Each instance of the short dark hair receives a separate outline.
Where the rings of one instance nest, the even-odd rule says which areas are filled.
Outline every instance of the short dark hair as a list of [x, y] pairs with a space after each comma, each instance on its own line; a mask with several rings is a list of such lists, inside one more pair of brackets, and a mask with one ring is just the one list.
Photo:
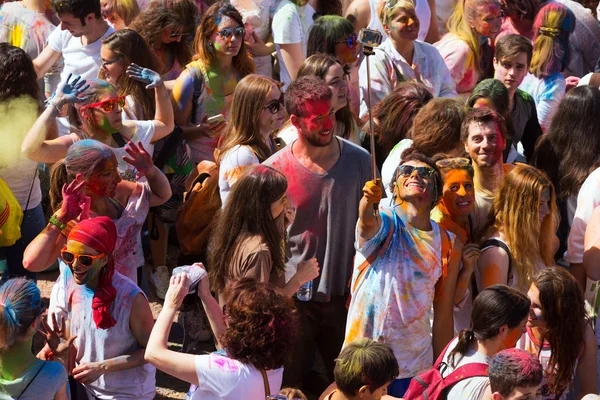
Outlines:
[[399, 368], [398, 363], [391, 348], [385, 344], [376, 342], [367, 338], [361, 338], [347, 345], [342, 351], [339, 356], [335, 361], [334, 374], [335, 382], [339, 390], [348, 396], [355, 396], [362, 386], [367, 385], [372, 392], [389, 382], [395, 379], [399, 374]]
[[492, 393], [497, 392], [504, 397], [508, 396], [518, 387], [531, 387], [540, 385], [543, 377], [543, 370], [540, 361], [527, 351], [521, 350], [515, 348], [511, 348], [502, 351], [493, 356], [488, 368], [489, 379]]
[[285, 105], [288, 115], [294, 115], [300, 117], [305, 116], [306, 110], [306, 103], [312, 101], [331, 100], [332, 96], [331, 88], [321, 79], [315, 76], [302, 76], [291, 83], [285, 92]]
[[528, 69], [532, 58], [533, 47], [529, 39], [519, 34], [510, 34], [500, 38], [496, 43], [495, 52], [494, 56], [495, 56], [497, 62], [501, 62], [502, 60], [515, 58], [518, 54], [523, 52], [527, 54], [527, 67]]
[[486, 107], [481, 108], [469, 108], [461, 126], [461, 140], [464, 144], [468, 141], [470, 127], [473, 122], [484, 123], [492, 122], [496, 125], [502, 136], [504, 142], [506, 142], [507, 136], [506, 122], [502, 116], [494, 111]]
[[91, 13], [93, 13], [97, 19], [101, 18], [101, 7], [100, 0], [51, 0], [51, 6], [57, 14], [67, 13], [72, 15], [76, 18], [79, 18], [82, 24], [85, 25], [85, 17]]
[[394, 186], [399, 176], [399, 167], [409, 161], [417, 161], [426, 164], [434, 170], [433, 178], [434, 188], [432, 209], [440, 200], [443, 194], [443, 182], [441, 173], [436, 164], [431, 158], [415, 149], [414, 147], [410, 147], [402, 152], [400, 164], [394, 173], [393, 179], [390, 185], [390, 190], [394, 193]]

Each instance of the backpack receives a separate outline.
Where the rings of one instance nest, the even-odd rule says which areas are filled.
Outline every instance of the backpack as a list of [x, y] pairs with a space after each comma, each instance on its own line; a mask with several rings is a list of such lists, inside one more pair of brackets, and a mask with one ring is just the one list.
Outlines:
[[1, 232], [0, 237], [0, 247], [6, 247], [14, 245], [21, 236], [21, 226], [23, 218], [23, 210], [9, 187], [4, 180], [0, 179], [0, 228]]
[[442, 352], [431, 369], [416, 376], [411, 380], [408, 388], [403, 398], [405, 400], [441, 400], [446, 398], [447, 390], [455, 384], [465, 379], [476, 377], [488, 377], [488, 365], [483, 363], [472, 363], [464, 365], [456, 369], [445, 378], [442, 377], [441, 369], [447, 367], [447, 364], [443, 362], [444, 357], [447, 352], [450, 345], [454, 341], [451, 341]]

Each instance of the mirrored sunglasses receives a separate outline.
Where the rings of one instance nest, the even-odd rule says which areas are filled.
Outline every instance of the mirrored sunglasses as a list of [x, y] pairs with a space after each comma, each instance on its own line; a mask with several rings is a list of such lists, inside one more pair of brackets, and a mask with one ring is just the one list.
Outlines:
[[398, 169], [400, 175], [405, 178], [411, 176], [415, 170], [416, 170], [420, 177], [427, 179], [431, 177], [435, 170], [429, 167], [419, 166], [417, 167], [409, 165], [400, 165]]
[[245, 35], [245, 28], [240, 26], [241, 27], [231, 28], [225, 28], [220, 31], [217, 32], [217, 35], [221, 36], [222, 38], [227, 39], [233, 36], [237, 38], [243, 38]]
[[100, 108], [106, 112], [111, 112], [117, 105], [120, 111], [124, 107], [125, 103], [125, 96], [120, 96], [118, 97], [91, 104], [81, 107], [81, 111], [90, 108]]

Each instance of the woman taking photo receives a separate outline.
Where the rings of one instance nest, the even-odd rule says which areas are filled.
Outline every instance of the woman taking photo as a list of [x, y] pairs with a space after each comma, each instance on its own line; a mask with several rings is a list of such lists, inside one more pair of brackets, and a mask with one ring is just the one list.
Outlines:
[[423, 83], [431, 92], [434, 97], [456, 97], [455, 84], [438, 50], [428, 43], [416, 40], [419, 29], [419, 21], [416, 14], [413, 2], [406, 0], [400, 0], [390, 7], [386, 3], [382, 3], [379, 10], [379, 16], [388, 37], [376, 50], [373, 57], [365, 58], [360, 67], [359, 80], [361, 95], [360, 118], [368, 116], [366, 63], [370, 61], [371, 75], [371, 107], [375, 106], [401, 82], [405, 80], [417, 80]]
[[137, 283], [144, 261], [140, 232], [150, 207], [162, 204], [172, 195], [165, 175], [153, 164], [150, 156], [141, 145], [137, 146], [131, 142], [124, 148], [128, 155], [125, 160], [138, 170], [137, 179], [145, 177], [147, 182], [143, 183], [121, 180], [116, 167], [116, 158], [111, 148], [97, 141], [91, 140], [83, 140], [71, 145], [63, 162], [57, 164], [53, 170], [51, 184], [51, 202], [55, 211], [46, 229], [35, 238], [25, 251], [23, 264], [25, 268], [31, 271], [43, 271], [59, 257], [66, 242], [69, 229], [78, 221], [93, 216], [107, 216], [117, 224], [118, 240], [117, 250], [112, 254], [117, 271]]
[[14, 399], [67, 400], [67, 374], [64, 367], [58, 362], [40, 360], [32, 354], [33, 338], [44, 320], [46, 306], [42, 300], [40, 291], [34, 282], [23, 278], [17, 278], [6, 281], [0, 288], [0, 363], [2, 367], [0, 374], [0, 394]]
[[230, 121], [223, 135], [223, 143], [219, 151], [219, 187], [222, 204], [226, 205], [226, 200], [232, 186], [247, 166], [254, 164], [260, 164], [279, 149], [272, 135], [282, 126], [285, 118], [285, 111], [283, 101], [283, 94], [280, 90], [280, 84], [271, 79], [259, 75], [251, 74], [240, 81], [235, 90], [233, 96]]
[[[73, 340], [75, 365], [67, 368], [78, 384], [72, 398], [153, 399], [156, 393], [154, 366], [145, 364], [144, 353], [154, 322], [149, 303], [142, 291], [131, 281], [115, 270], [114, 250], [117, 243], [117, 228], [110, 218], [103, 216], [84, 220], [75, 225], [64, 242], [60, 254], [63, 262], [69, 267], [63, 270], [52, 290], [49, 311], [59, 318], [68, 320], [68, 325], [62, 327], [64, 337]], [[50, 350], [55, 354], [57, 349], [47, 345], [39, 356], [47, 356]]]
[[497, 0], [466, 0], [462, 2], [458, 2], [447, 24], [448, 32], [435, 46], [443, 57], [459, 94], [471, 92], [481, 77], [485, 78], [489, 74], [493, 58], [491, 43], [499, 32], [502, 22], [501, 9]]
[[192, 355], [169, 350], [168, 338], [174, 318], [189, 289], [190, 281], [185, 273], [172, 277], [163, 308], [152, 331], [144, 358], [165, 373], [192, 384], [188, 397], [193, 400], [216, 398], [227, 400], [250, 399], [260, 399], [280, 391], [283, 375], [283, 363], [290, 351], [295, 338], [298, 322], [292, 299], [273, 286], [247, 278], [234, 281], [227, 288], [226, 318], [211, 293], [208, 277], [201, 279], [198, 288], [198, 295], [205, 309], [217, 342], [217, 352], [205, 355]]
[[491, 219], [491, 225], [482, 240], [481, 253], [475, 273], [478, 291], [497, 283], [506, 284], [526, 293], [536, 273], [546, 267], [554, 265], [553, 256], [557, 246], [555, 234], [558, 220], [554, 187], [545, 174], [534, 167], [518, 164], [504, 178], [494, 198]]
[[[194, 61], [190, 63], [177, 79], [172, 92], [172, 97], [175, 113], [175, 122], [182, 128], [191, 150], [192, 161], [199, 163], [204, 160], [214, 161], [214, 151], [217, 147], [222, 130], [229, 119], [233, 93], [239, 81], [249, 74], [255, 73], [255, 66], [247, 51], [244, 40], [245, 30], [241, 14], [231, 5], [222, 1], [214, 4], [208, 9], [196, 31], [194, 42]], [[207, 121], [212, 117], [216, 117], [216, 121]]]
[[293, 222], [294, 210], [286, 198], [287, 181], [283, 174], [267, 166], [253, 165], [248, 168], [235, 184], [222, 211], [218, 218], [212, 234], [209, 256], [210, 276], [212, 285], [211, 289], [218, 294], [219, 304], [224, 305], [226, 301], [224, 294], [226, 286], [230, 281], [242, 277], [251, 277], [258, 281], [268, 283], [280, 288], [290, 296], [294, 295], [301, 285], [317, 277], [319, 270], [317, 262], [314, 258], [299, 264], [297, 273], [286, 284], [284, 248], [285, 230]]
[[525, 350], [538, 357], [544, 369], [544, 377], [541, 390], [543, 399], [566, 399], [576, 376], [578, 381], [578, 399], [589, 393], [598, 393], [597, 348], [594, 332], [586, 315], [583, 294], [577, 282], [569, 272], [559, 267], [552, 267], [540, 271], [533, 281], [528, 293], [531, 303], [531, 309], [527, 325], [527, 333], [518, 341], [517, 348]]

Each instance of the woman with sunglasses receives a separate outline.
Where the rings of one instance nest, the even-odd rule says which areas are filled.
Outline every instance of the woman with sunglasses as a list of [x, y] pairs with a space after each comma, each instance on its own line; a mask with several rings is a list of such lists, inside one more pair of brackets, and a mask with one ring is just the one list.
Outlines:
[[474, 185], [473, 180], [474, 170], [469, 159], [461, 157], [450, 158], [445, 155], [441, 154], [433, 158], [442, 175], [443, 183], [442, 198], [431, 213], [431, 218], [447, 231], [452, 232], [463, 245], [462, 263], [457, 282], [455, 296], [454, 322], [455, 332], [459, 332], [463, 329], [468, 328], [472, 305], [472, 298], [470, 290], [472, 274], [477, 264], [477, 260], [480, 254], [479, 247], [472, 235], [472, 229], [470, 217], [474, 202]]
[[[307, 76], [315, 76], [323, 80], [328, 85], [332, 92], [332, 109], [335, 114], [335, 123], [333, 131], [335, 135], [353, 142], [359, 146], [361, 142], [360, 132], [355, 115], [351, 111], [348, 99], [348, 85], [345, 79], [342, 64], [334, 57], [330, 55], [320, 53], [308, 57], [302, 64], [298, 72], [298, 77]], [[298, 138], [298, 131], [289, 121], [278, 135], [285, 143], [290, 144]]]
[[[114, 222], [109, 217], [101, 216], [81, 221], [71, 229], [67, 237], [61, 237], [62, 247], [59, 255], [68, 268], [63, 267], [51, 294], [49, 310], [54, 319], [64, 321], [59, 328], [62, 338], [68, 338], [73, 344], [66, 356], [68, 360], [72, 360], [67, 369], [77, 383], [71, 394], [73, 398], [128, 399], [153, 399], [156, 391], [155, 378], [155, 367], [144, 362], [144, 353], [154, 322], [148, 301], [141, 289], [115, 269], [116, 250], [118, 250], [118, 232]], [[45, 357], [57, 350], [53, 345], [54, 341], [49, 341], [38, 356]], [[56, 336], [53, 331], [50, 336]]]
[[[169, 135], [174, 129], [173, 110], [168, 97], [168, 92], [161, 78], [156, 72], [130, 63], [125, 72], [129, 78], [144, 83], [147, 89], [154, 89], [156, 113], [153, 120], [146, 121], [122, 120], [122, 110], [125, 105], [125, 97], [118, 94], [117, 88], [107, 81], [99, 80], [85, 81], [77, 77], [69, 77], [65, 83], [59, 87], [47, 107], [28, 132], [22, 144], [22, 152], [29, 158], [37, 162], [54, 163], [65, 157], [69, 148], [78, 141], [85, 138], [91, 138], [111, 147], [117, 157], [118, 169], [123, 179], [135, 181], [137, 172], [133, 167], [121, 158], [126, 155], [123, 145], [129, 140], [142, 143], [151, 155], [154, 149], [151, 143]], [[69, 104], [69, 117], [72, 122], [72, 133], [53, 139], [45, 139], [50, 125], [54, 123], [60, 109], [65, 104]]]
[[244, 39], [245, 31], [242, 16], [234, 7], [227, 3], [221, 1], [212, 5], [206, 12], [197, 30], [193, 45], [196, 52], [192, 61], [181, 74], [177, 80], [172, 92], [176, 123], [181, 126], [191, 150], [192, 161], [199, 163], [204, 160], [214, 160], [214, 152], [225, 124], [229, 119], [234, 90], [241, 79], [255, 71], [254, 63], [247, 50]]
[[7, 281], [0, 288], [0, 363], [2, 367], [0, 371], [0, 397], [14, 399], [67, 400], [67, 373], [61, 363], [54, 361], [45, 361], [37, 358], [32, 354], [33, 338], [44, 322], [44, 312], [46, 308], [39, 289], [34, 282], [23, 278], [16, 278]]
[[283, 104], [283, 96], [278, 83], [261, 75], [251, 74], [242, 79], [236, 87], [233, 96], [230, 121], [222, 137], [223, 142], [217, 158], [219, 165], [219, 188], [222, 203], [225, 207], [227, 197], [232, 187], [246, 167], [255, 164], [260, 164], [277, 151], [280, 147], [275, 141], [273, 135], [283, 124], [285, 117], [285, 112]]
[[411, 379], [420, 372], [431, 367], [433, 361], [453, 337], [453, 310], [455, 287], [458, 277], [462, 243], [435, 222], [430, 219], [430, 213], [441, 197], [443, 187], [440, 173], [433, 161], [422, 153], [409, 149], [403, 153], [403, 158], [397, 168], [393, 185], [394, 191], [393, 197], [382, 200], [383, 189], [378, 182], [368, 181], [363, 188], [363, 196], [359, 208], [359, 219], [356, 230], [356, 242], [357, 254], [351, 286], [351, 301], [348, 313], [345, 344], [362, 337], [384, 342], [392, 348], [400, 366], [400, 375], [388, 386], [388, 394], [397, 397], [402, 397]]
[[38, 272], [44, 270], [58, 258], [65, 243], [69, 230], [77, 221], [86, 219], [90, 216], [109, 216], [117, 224], [118, 244], [116, 251], [112, 254], [117, 271], [134, 282], [138, 282], [144, 260], [140, 232], [150, 207], [161, 205], [171, 197], [171, 190], [166, 177], [152, 162], [151, 156], [146, 152], [141, 144], [136, 145], [131, 142], [125, 147], [125, 161], [133, 166], [138, 172], [136, 178], [145, 183], [122, 180], [117, 169], [117, 158], [111, 148], [95, 140], [81, 140], [70, 147], [64, 160], [55, 165], [52, 172], [50, 198], [54, 213], [47, 226], [31, 243], [25, 251], [23, 265], [28, 270]]
[[526, 293], [536, 273], [545, 267], [554, 265], [554, 255], [558, 242], [555, 233], [558, 226], [558, 217], [554, 187], [545, 174], [534, 167], [518, 164], [504, 178], [494, 197], [490, 219], [491, 225], [482, 239], [481, 252], [475, 272], [477, 292], [491, 285], [499, 283], [506, 284]]
[[368, 116], [367, 97], [367, 84], [366, 63], [370, 61], [371, 73], [371, 107], [375, 106], [396, 87], [399, 82], [415, 79], [422, 82], [431, 92], [434, 97], [453, 97], [457, 95], [453, 81], [443, 59], [435, 48], [430, 44], [417, 40], [419, 28], [419, 20], [416, 15], [414, 3], [409, 0], [399, 0], [391, 7], [386, 3], [382, 3], [379, 9], [379, 17], [388, 37], [376, 50], [374, 56], [364, 59], [361, 65], [359, 75], [359, 82], [361, 97], [360, 118]]

